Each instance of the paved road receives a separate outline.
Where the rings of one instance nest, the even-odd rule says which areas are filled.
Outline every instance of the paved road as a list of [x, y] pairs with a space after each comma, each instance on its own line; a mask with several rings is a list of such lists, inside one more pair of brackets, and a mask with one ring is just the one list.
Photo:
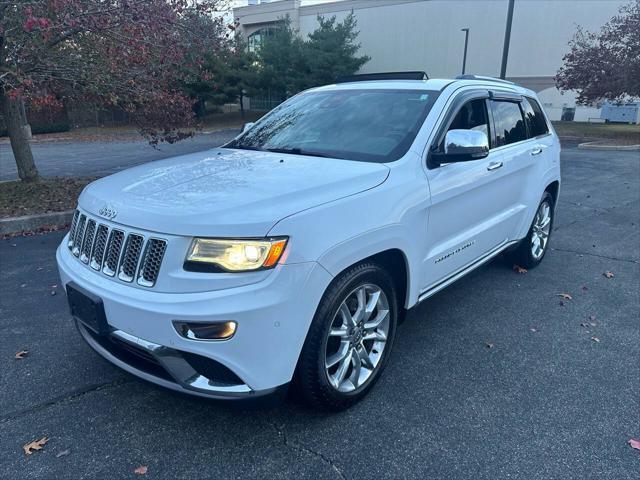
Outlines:
[[[0, 241], [0, 478], [134, 478], [133, 470], [140, 465], [148, 466], [147, 478], [398, 478], [637, 479], [640, 471], [640, 452], [629, 448], [628, 439], [640, 437], [640, 224], [640, 161], [635, 153], [567, 150], [563, 153], [564, 185], [551, 250], [540, 268], [518, 275], [499, 259], [471, 274], [412, 311], [399, 330], [395, 352], [383, 377], [367, 399], [347, 412], [331, 415], [313, 412], [291, 402], [277, 408], [246, 410], [178, 395], [137, 380], [100, 359], [79, 338], [70, 321], [63, 294], [51, 295], [52, 285], [58, 283], [53, 254], [62, 233]], [[21, 445], [45, 436], [50, 439], [42, 451], [26, 457]], [[567, 292], [574, 297], [561, 306], [557, 294]], [[25, 360], [13, 360], [15, 351], [30, 350]], [[596, 327], [580, 326], [594, 314]], [[609, 280], [601, 274], [607, 270], [616, 274]]]
[[[104, 176], [141, 163], [213, 148], [231, 140], [240, 130], [230, 129], [200, 134], [192, 138], [173, 144], [161, 144], [156, 149], [143, 140], [133, 141], [68, 142], [63, 141], [32, 143], [34, 159], [41, 175], [50, 177], [70, 175], [85, 176]], [[9, 143], [1, 143], [0, 148], [0, 181], [17, 179], [17, 172], [12, 151]]]

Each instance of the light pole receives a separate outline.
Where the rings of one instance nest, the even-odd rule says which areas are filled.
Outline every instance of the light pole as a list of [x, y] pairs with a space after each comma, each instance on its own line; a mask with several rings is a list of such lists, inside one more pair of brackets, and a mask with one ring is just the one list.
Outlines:
[[509, 48], [513, 15], [514, 5], [514, 0], [509, 0], [508, 6], [507, 19], [504, 39], [502, 59], [500, 78], [505, 79], [506, 75], [506, 71]]
[[460, 30], [465, 32], [465, 38], [464, 51], [462, 69], [462, 75], [466, 74], [465, 73], [466, 67], [467, 52], [469, 35], [469, 28], [463, 28]]

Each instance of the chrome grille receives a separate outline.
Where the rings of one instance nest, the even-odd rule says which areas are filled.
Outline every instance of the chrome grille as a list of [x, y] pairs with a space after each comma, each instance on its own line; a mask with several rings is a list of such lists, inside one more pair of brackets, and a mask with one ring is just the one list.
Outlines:
[[114, 276], [116, 271], [122, 249], [124, 236], [124, 232], [119, 230], [114, 229], [111, 232], [107, 246], [107, 250], [102, 272], [109, 276]]
[[77, 223], [79, 215], [79, 211], [77, 209], [74, 214], [69, 235], [68, 242], [68, 246], [70, 249], [73, 247], [76, 231]]
[[84, 263], [88, 263], [94, 239], [96, 226], [96, 222], [91, 219], [87, 224], [86, 229], [82, 243], [80, 254], [80, 260]]
[[74, 256], [79, 256], [83, 237], [86, 220], [86, 216], [82, 213], [79, 218], [78, 223], [76, 227], [74, 242], [72, 246], [72, 252]]
[[103, 259], [107, 241], [108, 235], [108, 226], [100, 224], [98, 228], [96, 234], [93, 248], [91, 256], [90, 263], [91, 267], [95, 270], [100, 270], [102, 266]]
[[166, 241], [157, 239], [150, 239], [147, 243], [138, 276], [137, 283], [142, 286], [151, 287], [155, 284], [166, 248]]
[[68, 242], [68, 247], [75, 256], [84, 263], [89, 265], [92, 269], [125, 282], [132, 282], [135, 278], [137, 284], [144, 287], [153, 287], [157, 280], [167, 244], [166, 240], [145, 237], [142, 233], [126, 232], [95, 219], [90, 218], [76, 210], [72, 222]]
[[135, 234], [128, 235], [121, 261], [118, 276], [119, 279], [126, 282], [131, 282], [133, 279], [138, 266], [138, 262], [142, 248], [143, 240], [142, 236]]

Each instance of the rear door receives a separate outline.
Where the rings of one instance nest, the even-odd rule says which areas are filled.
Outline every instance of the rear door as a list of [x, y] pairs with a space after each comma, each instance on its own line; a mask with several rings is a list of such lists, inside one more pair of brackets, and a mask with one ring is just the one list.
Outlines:
[[541, 192], [538, 184], [543, 175], [543, 170], [548, 167], [545, 156], [550, 154], [549, 148], [553, 141], [539, 106], [535, 101], [524, 97], [494, 93], [490, 102], [495, 134], [495, 150], [503, 155], [504, 182], [501, 187], [512, 203], [509, 214], [511, 219], [507, 228], [509, 240], [515, 240], [524, 235], [530, 226], [532, 206], [537, 207], [540, 199], [535, 197]]

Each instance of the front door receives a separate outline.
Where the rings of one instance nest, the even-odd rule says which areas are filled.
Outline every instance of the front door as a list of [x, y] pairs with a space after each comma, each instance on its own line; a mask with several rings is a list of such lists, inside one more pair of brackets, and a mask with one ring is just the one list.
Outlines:
[[[427, 228], [427, 244], [425, 250], [421, 293], [428, 291], [459, 271], [481, 259], [506, 243], [518, 224], [517, 199], [509, 185], [511, 181], [510, 169], [505, 168], [504, 151], [492, 142], [488, 157], [479, 160], [446, 164], [429, 170], [427, 175], [431, 194], [431, 204]], [[494, 135], [487, 98], [475, 98], [465, 102], [452, 112], [445, 132], [452, 129], [471, 129], [485, 131], [491, 140]], [[526, 131], [522, 121], [519, 127], [526, 139]], [[513, 131], [514, 139], [517, 132]]]

